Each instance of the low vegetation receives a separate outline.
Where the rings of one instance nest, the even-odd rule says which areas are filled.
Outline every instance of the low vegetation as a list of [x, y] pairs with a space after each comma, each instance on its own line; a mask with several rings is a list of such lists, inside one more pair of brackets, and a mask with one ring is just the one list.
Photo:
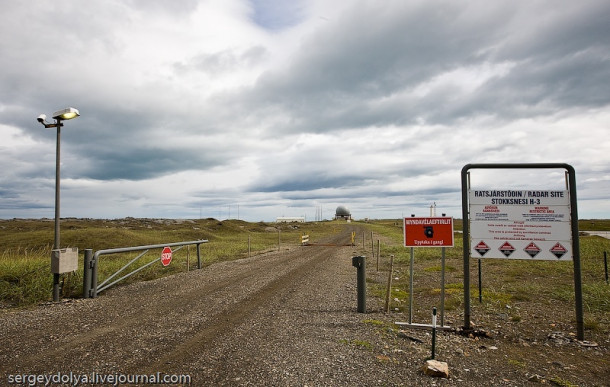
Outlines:
[[[185, 220], [143, 219], [128, 218], [116, 220], [64, 219], [61, 225], [61, 245], [79, 247], [79, 271], [62, 276], [62, 297], [80, 297], [82, 292], [82, 258], [85, 247], [93, 250], [206, 239], [210, 242], [201, 246], [202, 266], [221, 261], [238, 259], [276, 249], [280, 239], [280, 248], [299, 245], [301, 234], [310, 234], [313, 240], [338, 232], [344, 226], [343, 222], [317, 222], [284, 224], [268, 223], [252, 223], [236, 220], [220, 221], [213, 219]], [[505, 315], [509, 324], [520, 324], [544, 317], [547, 311], [559, 308], [569, 321], [574, 319], [573, 267], [571, 262], [503, 260], [482, 260], [483, 283], [482, 302], [478, 303], [477, 262], [473, 258], [471, 266], [471, 294], [474, 320], [485, 314]], [[48, 219], [38, 220], [0, 220], [0, 308], [27, 306], [51, 300], [50, 254], [53, 240], [53, 221]], [[379, 278], [367, 280], [372, 295], [384, 298], [386, 285], [389, 256], [394, 254], [394, 271], [391, 302], [392, 311], [405, 311], [408, 306], [410, 249], [402, 247], [402, 224], [400, 220], [381, 220], [364, 223], [354, 222], [368, 231], [356, 236], [356, 242], [369, 257], [368, 270], [376, 271], [376, 262], [369, 261], [376, 249], [376, 240], [380, 241], [381, 249]], [[580, 238], [582, 263], [585, 327], [588, 331], [601, 333], [610, 331], [610, 286], [605, 283], [603, 253], [610, 250], [610, 240], [582, 233]], [[440, 292], [440, 248], [415, 248], [414, 296], [416, 305], [414, 319], [427, 322], [432, 306], [437, 306]], [[448, 316], [460, 316], [463, 306], [462, 234], [456, 233], [455, 246], [446, 250], [445, 310]], [[197, 268], [196, 248], [192, 246], [176, 252], [171, 265], [167, 268], [154, 264], [123, 282], [142, 281]], [[102, 257], [99, 269], [100, 282], [138, 255], [134, 253]], [[580, 222], [581, 230], [610, 230], [610, 220], [586, 220]], [[133, 265], [140, 266], [158, 258], [161, 251], [152, 251]], [[455, 223], [456, 232], [462, 228], [458, 219]]]
[[[472, 319], [478, 323], [488, 318], [499, 319], [509, 325], [543, 326], [574, 331], [575, 317], [573, 262], [535, 261], [500, 259], [481, 259], [482, 295], [479, 303], [478, 259], [471, 259], [470, 271]], [[610, 288], [605, 279], [604, 252], [610, 252], [610, 240], [598, 236], [588, 235], [587, 231], [610, 231], [610, 220], [581, 220], [579, 224], [580, 236], [584, 323], [585, 331], [597, 337], [602, 337], [610, 331]], [[410, 249], [402, 247], [403, 235], [401, 220], [383, 220], [367, 225], [375, 234], [374, 238], [382, 241], [380, 273], [387, 273], [389, 256], [394, 254], [394, 273], [392, 287], [392, 310], [402, 312], [408, 308], [409, 298], [409, 273]], [[441, 248], [414, 248], [414, 321], [429, 323], [432, 307], [439, 305]], [[446, 249], [445, 311], [453, 323], [459, 325], [463, 309], [463, 242], [461, 233], [455, 233], [454, 247]], [[387, 274], [380, 274], [377, 280], [369, 280], [369, 285], [374, 295], [382, 297], [385, 293]], [[455, 230], [461, 230], [461, 222], [455, 222]]]
[[[79, 271], [61, 276], [62, 297], [79, 297], [82, 293], [84, 249], [90, 248], [94, 250], [200, 240], [205, 239], [210, 242], [201, 245], [202, 266], [221, 261], [238, 259], [276, 249], [285, 247], [299, 245], [302, 233], [312, 233], [312, 238], [337, 231], [337, 225], [332, 222], [277, 224], [273, 223], [252, 223], [236, 220], [219, 221], [215, 219], [185, 220], [147, 219], [126, 218], [117, 220], [63, 219], [61, 223], [61, 247], [79, 247]], [[25, 306], [47, 301], [51, 299], [52, 277], [50, 270], [50, 258], [53, 240], [54, 222], [50, 219], [34, 220], [15, 219], [0, 221], [0, 308]], [[175, 252], [171, 264], [165, 268], [160, 264], [154, 264], [121, 283], [151, 279], [197, 268], [197, 258], [195, 245]], [[100, 258], [99, 273], [99, 283], [118, 270], [135, 257], [137, 253], [104, 256]], [[153, 250], [131, 265], [136, 268], [160, 257], [160, 251]], [[131, 266], [125, 273], [132, 271]]]

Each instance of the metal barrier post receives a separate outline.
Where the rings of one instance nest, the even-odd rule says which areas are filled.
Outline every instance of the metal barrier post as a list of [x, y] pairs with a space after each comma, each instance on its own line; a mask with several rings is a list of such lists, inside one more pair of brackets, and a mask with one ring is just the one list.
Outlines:
[[441, 297], [440, 314], [441, 326], [444, 327], [444, 322], [445, 290], [445, 260], [446, 256], [445, 251], [446, 247], [442, 247], [441, 266]]
[[352, 265], [357, 268], [357, 298], [358, 296], [357, 311], [360, 313], [366, 313], [366, 271], [365, 256], [356, 256], [352, 258]]
[[478, 262], [478, 289], [479, 293], [478, 298], [479, 296], [479, 302], [482, 303], [482, 273], [481, 260], [479, 257]]
[[433, 308], [432, 319], [432, 342], [431, 355], [431, 359], [435, 359], [436, 338], [436, 334], [437, 326], [436, 327], [437, 319], [437, 308], [435, 307]]
[[95, 298], [97, 297], [97, 293], [98, 271], [98, 261], [99, 257], [96, 252], [92, 260], [92, 278], [91, 283], [90, 298]]
[[200, 246], [201, 244], [199, 243], [195, 246], [197, 246], [197, 255], [198, 269], [201, 269], [201, 261]]
[[84, 264], [83, 287], [83, 298], [89, 298], [90, 294], [91, 287], [92, 271], [91, 264], [93, 256], [93, 249], [85, 249], [84, 260]]
[[414, 267], [413, 269], [414, 263], [414, 249], [412, 246], [410, 249], [410, 267], [409, 282], [410, 280], [409, 289], [409, 324], [412, 324], [413, 308], [413, 283]]

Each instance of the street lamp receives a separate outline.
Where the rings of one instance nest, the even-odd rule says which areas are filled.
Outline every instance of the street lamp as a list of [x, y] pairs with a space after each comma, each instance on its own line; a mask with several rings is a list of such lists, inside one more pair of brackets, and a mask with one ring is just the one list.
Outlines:
[[[60, 250], [60, 184], [60, 144], [62, 121], [72, 119], [80, 115], [78, 110], [69, 106], [68, 108], [60, 110], [54, 113], [52, 117], [55, 121], [55, 123], [50, 123], [46, 122], [46, 114], [42, 114], [36, 119], [46, 128], [57, 128], [56, 151], [56, 171], [55, 194], [55, 212], [54, 235], [54, 245], [53, 250]], [[59, 287], [60, 273], [53, 273], [53, 302], [59, 302]]]

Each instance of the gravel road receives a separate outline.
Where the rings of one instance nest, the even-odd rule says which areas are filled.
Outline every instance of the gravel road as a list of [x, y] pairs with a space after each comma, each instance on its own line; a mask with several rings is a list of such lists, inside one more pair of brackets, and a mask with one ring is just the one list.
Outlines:
[[[156, 280], [119, 287], [102, 294], [97, 299], [71, 300], [24, 310], [2, 312], [0, 331], [0, 369], [4, 384], [34, 375], [82, 375], [103, 377], [107, 375], [188, 375], [191, 385], [279, 386], [466, 385], [525, 385], [528, 376], [513, 370], [494, 370], [494, 364], [506, 364], [506, 360], [493, 346], [453, 334], [440, 334], [439, 350], [453, 365], [450, 379], [434, 379], [422, 374], [420, 369], [430, 350], [428, 332], [421, 331], [397, 333], [392, 324], [396, 316], [381, 314], [379, 301], [369, 297], [367, 314], [356, 312], [356, 271], [351, 264], [351, 257], [361, 252], [355, 247], [310, 246], [289, 248], [235, 261], [215, 264], [205, 268]], [[348, 226], [326, 242], [346, 243], [354, 226]], [[469, 356], [483, 352], [485, 356]]]
[[[193, 385], [336, 385], [401, 384], [400, 374], [387, 372], [368, 349], [375, 332], [363, 322], [365, 315], [356, 313], [355, 269], [351, 265], [352, 247], [311, 246], [291, 248], [246, 259], [215, 264], [205, 268], [160, 279], [116, 288], [100, 295], [98, 299], [74, 300], [20, 311], [6, 312], [2, 314], [0, 368], [9, 381], [17, 380], [15, 375], [99, 374], [188, 374]], [[350, 231], [346, 229], [335, 241], [346, 242]]]

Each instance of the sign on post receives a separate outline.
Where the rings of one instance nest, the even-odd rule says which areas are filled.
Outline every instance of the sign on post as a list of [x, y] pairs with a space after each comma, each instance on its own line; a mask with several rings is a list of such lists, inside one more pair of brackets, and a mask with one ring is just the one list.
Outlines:
[[425, 217], [421, 218], [412, 217], [403, 219], [404, 237], [404, 247], [453, 247], [454, 243], [453, 224], [453, 218], [447, 217]]
[[172, 258], [172, 251], [170, 247], [168, 246], [167, 246], [163, 248], [161, 256], [161, 262], [164, 267], [168, 266], [171, 262]]
[[[582, 287], [575, 169], [571, 165], [563, 163], [539, 163], [527, 164], [518, 163], [514, 164], [467, 164], [461, 170], [462, 192], [464, 287], [464, 329], [471, 329], [470, 318], [470, 257], [483, 258], [510, 258], [515, 259], [569, 261], [573, 261], [577, 338], [584, 341], [584, 325]], [[508, 189], [472, 189], [470, 185], [470, 169], [513, 169], [517, 170], [534, 169], [563, 169], [566, 177], [566, 188], [562, 190]]]
[[491, 190], [469, 190], [470, 237], [471, 255], [477, 258], [498, 258], [572, 261], [572, 235], [570, 211], [570, 196], [568, 190]]
[[449, 328], [444, 326], [445, 273], [445, 247], [453, 247], [454, 241], [453, 218], [449, 217], [411, 217], [409, 218], [403, 218], [404, 246], [411, 247], [410, 251], [409, 298], [409, 319], [408, 323], [404, 323], [396, 322], [397, 325], [401, 325], [413, 327], [426, 327], [429, 325], [423, 324], [413, 324], [412, 320], [413, 312], [413, 288], [414, 266], [414, 247], [441, 247], [441, 321], [442, 329]]

